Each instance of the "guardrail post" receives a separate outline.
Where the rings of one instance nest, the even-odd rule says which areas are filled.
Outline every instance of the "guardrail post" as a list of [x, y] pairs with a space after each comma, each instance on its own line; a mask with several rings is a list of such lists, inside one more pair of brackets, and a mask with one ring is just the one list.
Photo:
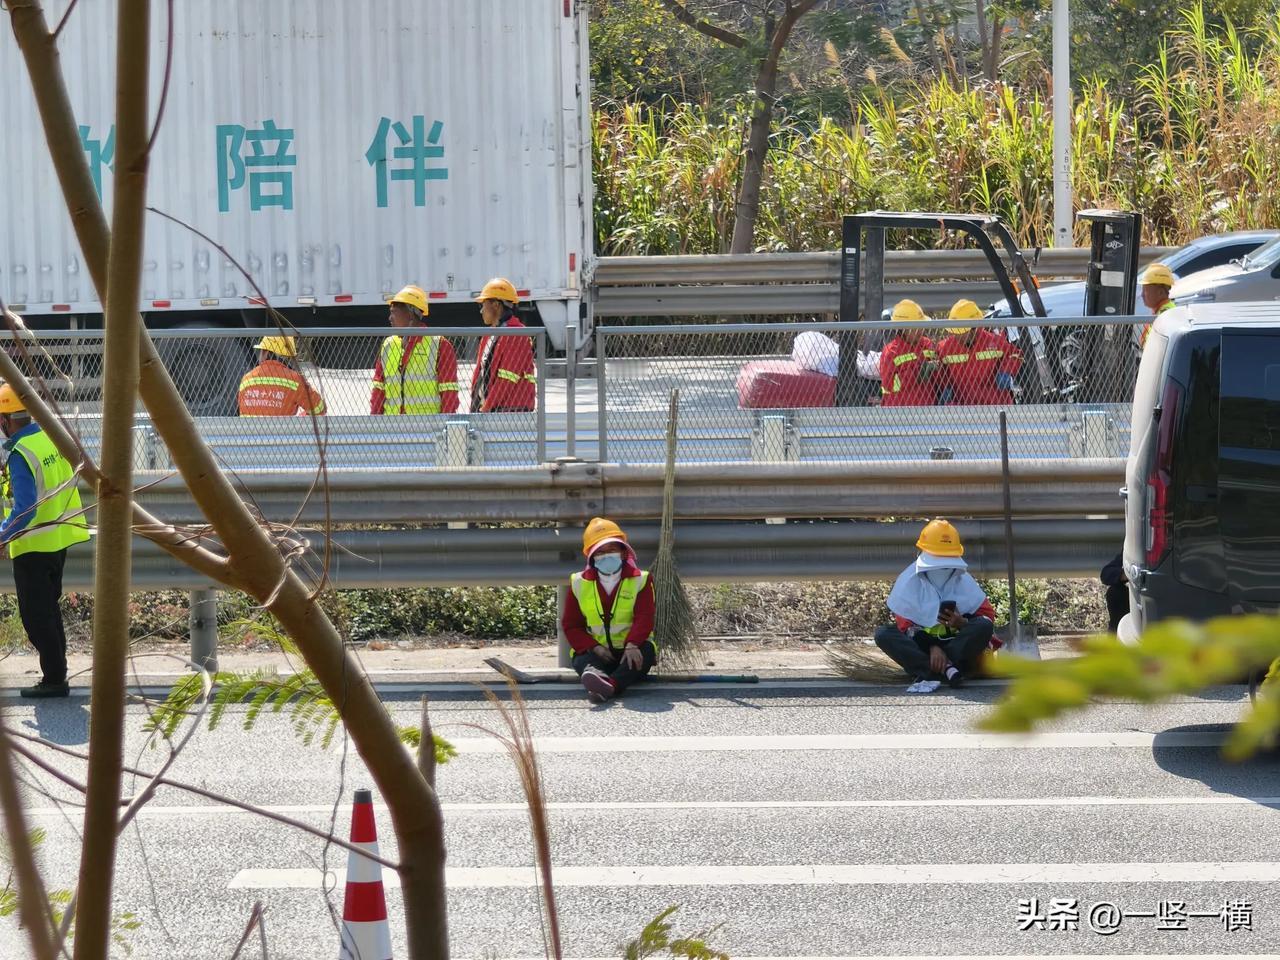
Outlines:
[[546, 363], [547, 341], [545, 328], [536, 336], [536, 411], [535, 416], [537, 437], [536, 438], [536, 459], [539, 464], [545, 463], [547, 459]]
[[568, 596], [568, 587], [560, 584], [557, 588], [557, 618], [556, 622], [557, 636], [557, 665], [561, 668], [572, 668], [572, 651], [562, 626], [562, 620]]
[[770, 414], [759, 418], [755, 443], [753, 447], [753, 459], [760, 462], [783, 462], [788, 460], [788, 435], [789, 429], [788, 418], [784, 415]]
[[217, 644], [218, 638], [217, 627], [218, 591], [211, 589], [190, 590], [189, 601], [190, 656], [192, 662], [212, 673], [217, 671]]
[[606, 379], [606, 339], [603, 327], [597, 326], [595, 331], [597, 392], [598, 438], [597, 461], [607, 463], [607, 402]]
[[565, 357], [566, 383], [566, 455], [571, 458], [576, 456], [576, 365], [579, 336], [579, 320], [572, 316], [568, 321], [566, 327]]
[[445, 423], [436, 451], [436, 465], [442, 467], [462, 468], [469, 464], [470, 456], [470, 423], [465, 420], [450, 420]]

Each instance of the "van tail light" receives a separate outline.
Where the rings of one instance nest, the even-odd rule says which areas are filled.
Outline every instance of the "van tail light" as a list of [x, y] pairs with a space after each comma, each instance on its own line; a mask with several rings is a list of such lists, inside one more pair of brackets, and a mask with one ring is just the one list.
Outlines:
[[1170, 499], [1171, 475], [1175, 430], [1183, 394], [1182, 386], [1169, 380], [1162, 397], [1157, 435], [1157, 448], [1147, 480], [1147, 527], [1145, 567], [1153, 570], [1163, 561], [1169, 550], [1172, 523]]

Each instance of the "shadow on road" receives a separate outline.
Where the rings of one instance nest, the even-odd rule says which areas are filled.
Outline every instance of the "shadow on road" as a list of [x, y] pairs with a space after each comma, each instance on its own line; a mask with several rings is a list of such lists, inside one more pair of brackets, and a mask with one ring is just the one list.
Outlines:
[[89, 711], [79, 697], [60, 700], [34, 700], [33, 719], [23, 721], [23, 725], [35, 731], [36, 735], [51, 742], [66, 746], [82, 745], [88, 742]]
[[1280, 808], [1280, 751], [1271, 751], [1257, 754], [1248, 760], [1238, 763], [1226, 760], [1217, 746], [1188, 746], [1176, 743], [1176, 735], [1191, 733], [1221, 734], [1225, 738], [1230, 729], [1229, 724], [1198, 724], [1172, 728], [1156, 735], [1152, 746], [1153, 759], [1162, 770], [1181, 778], [1200, 782], [1216, 792], [1248, 798], [1273, 800], [1261, 805]]

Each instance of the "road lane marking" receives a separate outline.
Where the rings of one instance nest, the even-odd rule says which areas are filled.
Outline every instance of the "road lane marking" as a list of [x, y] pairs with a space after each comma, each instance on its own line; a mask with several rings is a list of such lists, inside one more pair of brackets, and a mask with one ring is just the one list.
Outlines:
[[[1247, 806], [1280, 807], [1280, 796], [1247, 797], [1224, 795], [1207, 796], [1129, 797], [1084, 796], [1000, 798], [988, 796], [977, 798], [725, 801], [606, 801], [553, 802], [546, 804], [549, 812], [632, 811], [768, 811], [939, 808], [998, 808], [1173, 807], [1177, 806], [1198, 807]], [[193, 805], [172, 806], [148, 805], [138, 814], [142, 818], [166, 818], [228, 816], [251, 816], [253, 812], [232, 805]], [[527, 813], [527, 805], [521, 802], [460, 802], [441, 804], [445, 814], [492, 813]], [[283, 815], [331, 815], [332, 804], [303, 805], [263, 805], [261, 809]], [[61, 818], [62, 812], [53, 807], [30, 807], [26, 811], [27, 816]], [[375, 808], [380, 815], [388, 813], [385, 805], [376, 804]]]
[[[1230, 730], [1215, 731], [1181, 731], [1153, 733], [1135, 731], [1113, 732], [1060, 732], [1021, 734], [967, 733], [907, 734], [718, 735], [598, 737], [534, 737], [534, 745], [539, 754], [602, 754], [686, 752], [783, 752], [899, 750], [906, 751], [1047, 749], [1056, 750], [1106, 749], [1151, 749], [1158, 739], [1160, 747], [1221, 747]], [[460, 754], [506, 754], [507, 748], [495, 738], [469, 737], [450, 740]]]
[[[578, 888], [795, 886], [1062, 884], [1075, 883], [1274, 883], [1280, 872], [1280, 862], [1126, 862], [1116, 863], [941, 864], [680, 865], [592, 866], [554, 866], [552, 879], [558, 889]], [[485, 889], [535, 888], [539, 882], [531, 865], [518, 867], [447, 867], [446, 883], [451, 888]], [[289, 869], [257, 868], [239, 871], [227, 886], [231, 889], [319, 889], [322, 873], [314, 868]], [[398, 886], [398, 874], [384, 870], [384, 884]], [[342, 883], [332, 870], [327, 875], [328, 886]]]

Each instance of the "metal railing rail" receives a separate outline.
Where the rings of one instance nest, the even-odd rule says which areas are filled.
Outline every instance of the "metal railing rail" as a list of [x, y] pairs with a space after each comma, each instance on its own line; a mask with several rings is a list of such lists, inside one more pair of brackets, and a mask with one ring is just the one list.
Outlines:
[[[591, 287], [596, 317], [793, 315], [837, 312], [839, 308], [839, 253], [827, 252], [600, 258]], [[886, 302], [909, 295], [930, 311], [946, 307], [964, 297], [985, 305], [1003, 298], [984, 254], [975, 250], [887, 251], [884, 266]], [[1090, 251], [1086, 248], [1041, 250], [1032, 270], [1040, 280], [1080, 280], [1086, 274]], [[1140, 251], [1140, 262], [1147, 263], [1168, 253], [1174, 248], [1148, 247]]]
[[[328, 576], [333, 587], [342, 588], [563, 584], [579, 565], [577, 530], [539, 529], [441, 529], [385, 531], [344, 531], [335, 535]], [[893, 578], [914, 556], [919, 523], [838, 521], [773, 525], [761, 523], [683, 523], [679, 531], [681, 576], [692, 582], [754, 582], [766, 580], [856, 580]], [[1033, 577], [1091, 577], [1113, 556], [1123, 538], [1123, 523], [1116, 520], [1058, 520], [1028, 519], [1015, 522], [1019, 571]], [[177, 562], [148, 542], [136, 543], [132, 581], [135, 589], [204, 589], [211, 586], [201, 575]], [[1004, 573], [1004, 527], [999, 520], [973, 520], [957, 522], [966, 547], [965, 558], [976, 577], [998, 577]], [[84, 591], [93, 589], [92, 550], [82, 546], [70, 550], [63, 580], [66, 590]], [[643, 557], [652, 557], [657, 546], [658, 527], [653, 524], [628, 524], [628, 536]], [[311, 547], [301, 566], [315, 575], [320, 569], [323, 539], [319, 532], [303, 532]], [[10, 567], [0, 565], [0, 592], [14, 592]]]

